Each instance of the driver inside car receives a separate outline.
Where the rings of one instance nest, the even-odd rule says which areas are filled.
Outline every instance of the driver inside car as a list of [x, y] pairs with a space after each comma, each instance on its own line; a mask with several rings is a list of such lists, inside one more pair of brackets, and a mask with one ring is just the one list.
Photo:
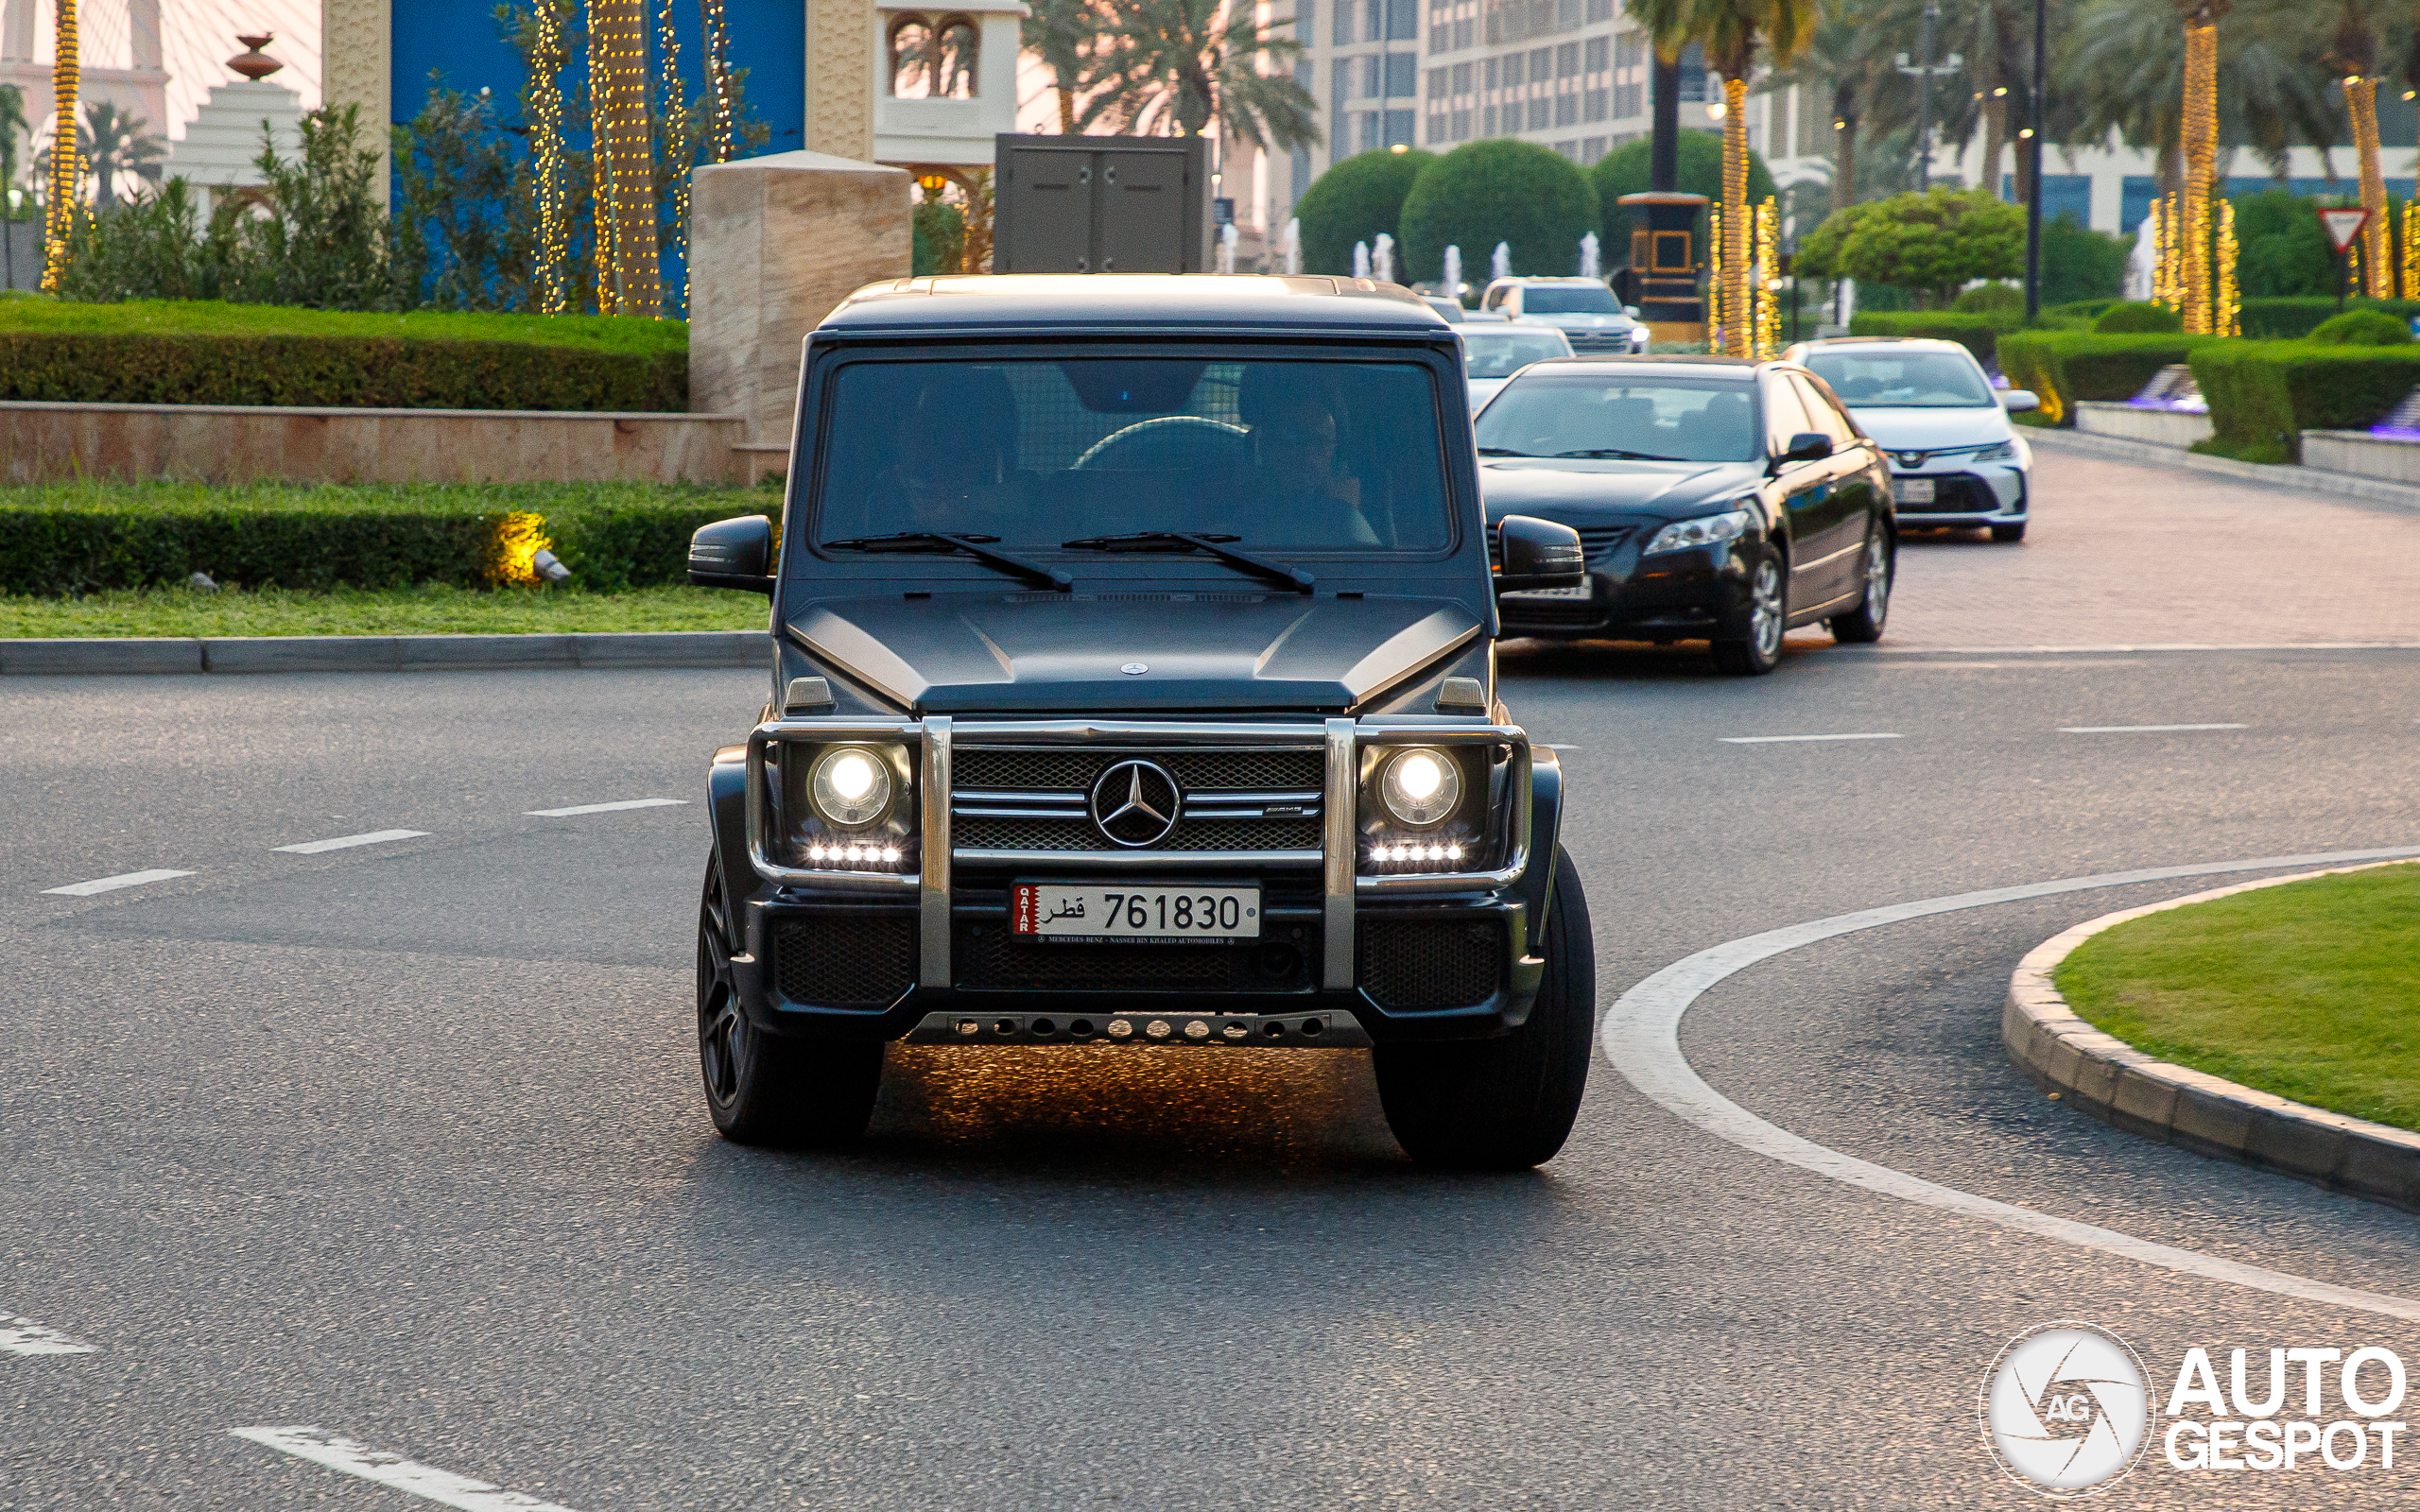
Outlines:
[[1253, 364], [1246, 370], [1238, 399], [1239, 415], [1248, 427], [1252, 457], [1250, 489], [1263, 503], [1263, 527], [1253, 533], [1253, 543], [1328, 545], [1345, 543], [1380, 544], [1381, 539], [1362, 511], [1361, 478], [1338, 469], [1339, 425], [1336, 405], [1321, 385], [1274, 364]]

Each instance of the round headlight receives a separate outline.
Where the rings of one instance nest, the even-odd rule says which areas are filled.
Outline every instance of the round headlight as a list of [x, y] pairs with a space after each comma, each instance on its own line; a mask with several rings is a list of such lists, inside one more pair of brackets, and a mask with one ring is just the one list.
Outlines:
[[1396, 753], [1386, 762], [1380, 784], [1380, 797], [1389, 813], [1400, 822], [1413, 826], [1428, 826], [1443, 820], [1458, 807], [1461, 784], [1458, 765], [1443, 752], [1427, 748], [1412, 748]]
[[823, 753], [813, 767], [811, 786], [814, 806], [822, 817], [836, 826], [850, 829], [862, 827], [881, 818], [890, 807], [893, 784], [887, 761], [873, 751], [843, 747]]

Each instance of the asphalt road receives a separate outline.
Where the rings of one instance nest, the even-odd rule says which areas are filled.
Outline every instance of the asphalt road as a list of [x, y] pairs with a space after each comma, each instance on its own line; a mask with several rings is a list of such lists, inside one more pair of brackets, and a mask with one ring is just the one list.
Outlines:
[[[433, 1504], [233, 1435], [237, 1428], [312, 1424], [388, 1453], [583, 1512], [664, 1508], [2033, 1506], [1984, 1453], [1974, 1408], [1987, 1365], [2020, 1330], [2082, 1317], [2124, 1334], [2164, 1392], [2187, 1349], [2386, 1345], [2420, 1366], [2420, 1326], [2187, 1277], [1867, 1193], [1725, 1143], [1664, 1112], [1600, 1059], [1572, 1143], [1534, 1176], [1478, 1177], [1415, 1171], [1386, 1134], [1363, 1058], [1352, 1052], [894, 1051], [873, 1139], [846, 1157], [751, 1152], [715, 1138], [697, 1091], [688, 963], [704, 821], [697, 802], [547, 818], [529, 810], [699, 795], [705, 753], [750, 719], [763, 684], [744, 673], [603, 673], [11, 680], [0, 692], [0, 1309], [95, 1349], [0, 1358], [0, 1508], [396, 1509]], [[1567, 746], [1571, 849], [1592, 902], [1604, 1001], [1672, 960], [1746, 934], [1881, 903], [2136, 868], [2420, 843], [2420, 652], [2323, 650], [2007, 657], [1807, 650], [1756, 683], [1712, 678], [1696, 653], [1511, 648], [1509, 697], [1537, 737]], [[1894, 925], [1781, 955], [1718, 985], [1684, 1021], [1682, 1048], [1726, 1097], [1806, 1139], [1962, 1190], [2319, 1280], [2420, 1297], [2420, 1218], [2134, 1140], [2048, 1102], [2008, 1065], [1996, 1031], [2007, 974], [2027, 948], [2084, 917], [2217, 884], [2199, 879], [2083, 892]], [[2413, 1469], [2180, 1472], [2152, 1452], [2110, 1504], [2202, 1508], [2408, 1505]], [[155, 868], [190, 874], [78, 899], [42, 889]], [[273, 848], [392, 828], [423, 835], [301, 855]], [[2076, 734], [2066, 727], [2240, 724], [2241, 729]], [[1889, 740], [1729, 744], [1728, 737], [1843, 733]]]

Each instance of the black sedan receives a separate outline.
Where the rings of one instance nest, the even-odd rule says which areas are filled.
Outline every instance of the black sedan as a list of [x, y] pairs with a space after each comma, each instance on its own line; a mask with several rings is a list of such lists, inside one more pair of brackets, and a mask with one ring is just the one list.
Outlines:
[[1710, 642], [1719, 667], [1738, 675], [1772, 671], [1786, 630], [1823, 620], [1839, 642], [1876, 642], [1883, 631], [1895, 559], [1895, 524], [1886, 461], [1819, 377], [1794, 365], [1706, 357], [1643, 357], [1547, 361], [1525, 369], [1475, 419], [1488, 520], [1530, 515], [1576, 527], [1587, 551], [1586, 587], [1505, 593], [1499, 599], [1506, 636]]

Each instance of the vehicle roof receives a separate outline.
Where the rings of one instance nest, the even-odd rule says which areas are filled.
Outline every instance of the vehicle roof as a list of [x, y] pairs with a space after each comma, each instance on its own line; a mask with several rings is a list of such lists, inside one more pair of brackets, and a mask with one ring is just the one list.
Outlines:
[[1963, 352], [1967, 350], [1959, 342], [1938, 338], [1867, 335], [1861, 336], [1847, 336], [1813, 339], [1795, 344], [1792, 350], [1806, 350], [1864, 345], [1883, 345], [1914, 346], [1932, 349], [1952, 349]]
[[1490, 287], [1504, 284], [1594, 284], [1604, 286], [1602, 280], [1582, 275], [1558, 276], [1537, 276], [1510, 275], [1491, 280]]
[[1748, 376], [1758, 369], [1777, 365], [1770, 361], [1707, 354], [1666, 353], [1628, 355], [1590, 355], [1547, 359], [1532, 367], [1564, 366], [1624, 369], [1647, 365], [1670, 368], [1696, 368], [1733, 376]]
[[1426, 301], [1401, 285], [1362, 279], [1319, 276], [1099, 274], [1004, 274], [898, 279], [861, 287], [821, 320], [819, 330], [849, 333], [897, 330], [1160, 326], [1322, 330], [1353, 328], [1394, 334], [1443, 334], [1453, 329]]

